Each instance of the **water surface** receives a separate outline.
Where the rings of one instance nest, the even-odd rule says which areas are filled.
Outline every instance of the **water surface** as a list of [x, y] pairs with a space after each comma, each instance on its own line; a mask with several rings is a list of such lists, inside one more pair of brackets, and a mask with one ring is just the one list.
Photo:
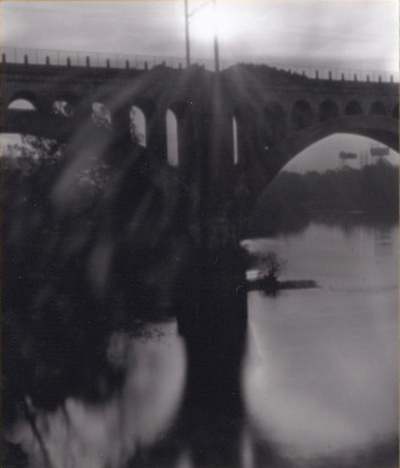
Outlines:
[[[125, 372], [125, 378], [120, 389], [105, 401], [90, 402], [71, 396], [55, 411], [38, 411], [27, 401], [35, 418], [35, 425], [23, 416], [6, 436], [29, 453], [29, 468], [94, 468], [175, 467], [312, 468], [392, 468], [397, 465], [398, 335], [398, 226], [368, 224], [358, 221], [341, 224], [311, 223], [303, 233], [249, 241], [252, 250], [261, 254], [272, 250], [287, 261], [286, 279], [311, 279], [317, 281], [319, 289], [285, 290], [273, 297], [252, 291], [248, 296], [247, 344], [242, 367], [227, 355], [219, 365], [218, 346], [216, 352], [204, 349], [208, 361], [198, 357], [179, 334], [175, 318], [152, 322], [141, 321], [129, 332], [114, 333], [109, 340], [107, 358], [110, 365]], [[221, 329], [213, 344], [227, 342], [226, 330]], [[207, 362], [214, 357], [217, 364]]]
[[249, 293], [249, 319], [248, 348], [243, 376], [246, 406], [251, 424], [255, 426], [258, 436], [267, 441], [298, 466], [314, 463], [324, 466], [337, 462], [344, 466], [351, 466], [365, 454], [387, 452], [387, 459], [379, 466], [390, 466], [390, 458], [394, 456], [398, 424], [397, 412], [398, 390], [398, 263], [398, 226], [371, 226], [355, 222], [347, 226], [312, 223], [302, 234], [271, 239], [262, 239], [252, 242], [253, 251], [262, 253], [272, 250], [287, 261], [286, 275], [292, 279], [314, 279], [321, 287], [317, 289], [282, 291], [275, 297], [268, 297], [260, 292]]

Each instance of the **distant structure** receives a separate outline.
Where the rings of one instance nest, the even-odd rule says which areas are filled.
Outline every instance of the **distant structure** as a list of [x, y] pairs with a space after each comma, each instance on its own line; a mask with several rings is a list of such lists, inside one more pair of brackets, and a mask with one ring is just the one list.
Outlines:
[[340, 153], [339, 151], [340, 167], [342, 169], [343, 169], [348, 166], [347, 165], [346, 161], [350, 160], [354, 160], [357, 159], [357, 155], [356, 153], [348, 152], [341, 151]]
[[[368, 155], [368, 151], [363, 151], [359, 153], [360, 168], [366, 167], [370, 163], [369, 154], [370, 154], [374, 161], [374, 163], [381, 162], [385, 156], [389, 156], [391, 150], [386, 146], [382, 146], [372, 145]], [[348, 167], [347, 161], [357, 159], [358, 155], [356, 153], [350, 152], [340, 151], [338, 155], [340, 164], [340, 170]]]
[[371, 146], [370, 151], [371, 156], [374, 158], [376, 158], [376, 162], [382, 162], [384, 158], [384, 157], [389, 155], [389, 148], [385, 146]]
[[368, 151], [364, 151], [360, 152], [360, 168], [362, 168], [368, 165], [369, 163], [369, 158]]

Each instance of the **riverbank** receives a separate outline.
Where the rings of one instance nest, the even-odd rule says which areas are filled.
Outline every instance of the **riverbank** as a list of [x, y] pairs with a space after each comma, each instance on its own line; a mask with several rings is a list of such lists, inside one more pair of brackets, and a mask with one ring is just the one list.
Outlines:
[[247, 286], [247, 291], [262, 291], [267, 294], [276, 294], [278, 291], [283, 290], [304, 289], [319, 288], [318, 282], [312, 280], [292, 280], [280, 281], [266, 277], [255, 280], [248, 281]]

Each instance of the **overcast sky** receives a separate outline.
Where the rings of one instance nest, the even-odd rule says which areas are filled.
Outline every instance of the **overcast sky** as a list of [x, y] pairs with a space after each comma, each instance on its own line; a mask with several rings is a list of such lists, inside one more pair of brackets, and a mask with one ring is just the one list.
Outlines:
[[[398, 0], [217, 0], [221, 58], [227, 60], [259, 59], [266, 58], [302, 64], [330, 64], [358, 68], [398, 70]], [[1, 46], [41, 48], [184, 57], [184, 0], [78, 1], [24, 1], [2, 0], [1, 5]], [[191, 44], [193, 57], [212, 58], [212, 3], [208, 3], [191, 18]], [[189, 0], [189, 8], [192, 12], [205, 2], [201, 0]]]

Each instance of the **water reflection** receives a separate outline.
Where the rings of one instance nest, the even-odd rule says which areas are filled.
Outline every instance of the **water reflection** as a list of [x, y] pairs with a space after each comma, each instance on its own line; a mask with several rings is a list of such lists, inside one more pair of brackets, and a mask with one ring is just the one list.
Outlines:
[[[316, 290], [282, 291], [276, 299], [254, 292], [249, 295], [249, 319], [248, 346], [243, 378], [247, 413], [258, 439], [272, 445], [289, 466], [304, 467], [317, 466], [324, 467], [397, 466], [398, 408], [398, 361], [397, 240], [398, 228], [377, 228], [353, 226], [352, 235], [348, 237], [348, 230], [319, 224], [312, 224], [302, 236], [281, 238], [280, 242], [274, 241], [275, 247], [285, 252], [289, 266], [287, 274], [298, 279], [302, 275], [315, 279], [324, 287]], [[270, 245], [265, 239], [252, 247], [261, 252]], [[271, 466], [257, 463], [253, 466]]]
[[386, 257], [386, 259], [397, 255], [395, 243], [392, 234], [391, 230], [386, 228], [378, 228], [374, 230], [374, 251], [376, 259], [378, 262], [382, 260]]
[[180, 405], [183, 394], [186, 370], [186, 360], [183, 340], [176, 334], [176, 321], [154, 324], [147, 324], [137, 330], [134, 337], [119, 333], [112, 336], [108, 352], [108, 357], [112, 365], [124, 369], [127, 373], [122, 389], [108, 401], [101, 404], [90, 404], [76, 398], [68, 398], [63, 406], [52, 412], [40, 412], [36, 414], [36, 427], [42, 439], [44, 450], [40, 445], [31, 425], [24, 419], [17, 423], [12, 432], [11, 439], [14, 443], [20, 443], [22, 447], [30, 456], [30, 467], [35, 468], [42, 468], [48, 465], [59, 468], [75, 467], [96, 468], [118, 467], [127, 466], [128, 461], [143, 457], [148, 448], [163, 439], [173, 423]]
[[248, 295], [248, 317], [237, 314], [233, 304], [227, 304], [227, 311], [210, 307], [207, 317], [191, 316], [185, 340], [179, 334], [175, 320], [153, 323], [142, 323], [129, 333], [114, 333], [109, 341], [107, 360], [114, 370], [126, 373], [121, 389], [104, 402], [91, 403], [71, 397], [54, 412], [34, 411], [35, 427], [25, 418], [21, 418], [7, 436], [29, 454], [29, 468], [143, 468], [147, 467], [174, 468], [392, 468], [397, 465], [398, 334], [397, 291], [397, 227], [354, 226], [351, 231], [319, 223], [311, 223], [303, 235], [281, 236], [277, 240], [251, 240], [252, 251], [275, 250], [288, 260], [287, 275], [293, 279], [312, 278], [323, 286], [319, 289], [281, 291], [274, 299], [254, 291]]
[[[347, 450], [364, 450], [372, 444], [381, 443], [396, 436], [397, 427], [396, 320], [392, 312], [395, 308], [395, 303], [383, 302], [378, 310], [379, 320], [374, 316], [374, 311], [365, 311], [365, 297], [361, 294], [347, 302], [347, 308], [337, 313], [339, 297], [335, 294], [310, 293], [306, 291], [274, 302], [271, 298], [266, 309], [266, 299], [254, 293], [250, 298], [249, 347], [244, 381], [247, 407], [252, 419], [258, 428], [285, 451], [297, 459], [319, 456], [332, 456]], [[325, 305], [318, 310], [315, 306], [316, 299]], [[373, 306], [379, 302], [379, 297], [371, 297]]]

